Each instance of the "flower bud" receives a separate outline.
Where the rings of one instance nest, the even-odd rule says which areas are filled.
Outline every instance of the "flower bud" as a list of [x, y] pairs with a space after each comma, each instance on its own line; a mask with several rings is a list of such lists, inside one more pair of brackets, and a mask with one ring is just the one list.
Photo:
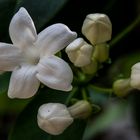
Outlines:
[[101, 44], [95, 45], [95, 48], [93, 53], [93, 57], [97, 59], [99, 63], [100, 62], [101, 63], [106, 61], [109, 57], [109, 45], [107, 43], [103, 43]]
[[138, 63], [136, 63], [136, 64], [132, 66], [131, 71], [131, 76], [130, 83], [131, 87], [135, 88], [140, 90], [140, 62]]
[[82, 71], [86, 74], [95, 74], [97, 72], [98, 68], [98, 63], [96, 59], [94, 58], [93, 57], [91, 63], [83, 67], [82, 66]]
[[58, 103], [48, 103], [43, 105], [39, 108], [37, 117], [38, 125], [39, 127], [48, 133], [54, 135], [59, 135], [59, 134], [63, 133], [63, 132], [73, 121], [73, 119], [70, 114], [66, 106], [62, 104]]
[[78, 67], [82, 67], [89, 64], [91, 61], [92, 54], [93, 50], [93, 46], [92, 46], [85, 42], [82, 38], [79, 38], [75, 40], [67, 46], [66, 50], [66, 54], [67, 53], [69, 58], [72, 63], [74, 63], [74, 65]]
[[104, 14], [101, 14], [97, 13], [95, 14], [91, 14], [87, 15], [85, 20], [84, 21], [82, 28], [82, 32], [91, 43], [91, 44], [95, 45], [98, 44], [103, 43], [110, 40], [111, 39], [112, 29], [112, 25], [110, 20], [108, 16]]
[[88, 117], [89, 117], [90, 113], [91, 115], [92, 109], [92, 108], [89, 102], [84, 100], [80, 100], [82, 101], [79, 101], [73, 105], [68, 108], [68, 109], [70, 113], [73, 118], [79, 118], [84, 119]]
[[116, 80], [113, 85], [113, 90], [116, 95], [120, 97], [124, 97], [124, 96], [128, 95], [129, 91], [130, 92], [132, 88], [130, 86], [130, 79], [118, 79], [120, 80]]

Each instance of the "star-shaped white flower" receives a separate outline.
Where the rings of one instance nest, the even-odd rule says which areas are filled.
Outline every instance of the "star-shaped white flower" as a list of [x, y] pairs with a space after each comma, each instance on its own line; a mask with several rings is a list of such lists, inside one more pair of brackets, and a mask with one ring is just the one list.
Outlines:
[[13, 71], [11, 76], [10, 83], [8, 91], [8, 96], [11, 98], [28, 98], [33, 96], [37, 91], [41, 82], [50, 88], [64, 91], [68, 91], [72, 88], [71, 84], [73, 77], [72, 70], [66, 62], [60, 58], [54, 55], [55, 54], [65, 47], [77, 37], [76, 33], [71, 31], [66, 25], [58, 23], [48, 27], [37, 35], [35, 27], [33, 21], [28, 13], [25, 8], [21, 8], [14, 16], [11, 21], [9, 29], [10, 36], [13, 43], [14, 44], [0, 43], [0, 71]]

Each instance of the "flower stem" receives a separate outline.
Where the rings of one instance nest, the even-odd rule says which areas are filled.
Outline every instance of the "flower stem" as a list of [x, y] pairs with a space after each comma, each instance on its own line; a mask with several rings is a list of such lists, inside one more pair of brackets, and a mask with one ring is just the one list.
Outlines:
[[70, 93], [67, 99], [66, 100], [65, 104], [68, 105], [72, 98], [75, 94], [76, 92], [77, 94], [78, 88], [77, 87], [73, 88], [73, 89]]
[[112, 47], [122, 39], [136, 27], [140, 22], [140, 16], [138, 17], [129, 25], [121, 32], [109, 43], [110, 47]]
[[88, 100], [87, 94], [84, 88], [82, 90], [82, 96], [84, 100]]
[[93, 85], [89, 85], [89, 87], [93, 89], [104, 93], [111, 94], [113, 93], [113, 89], [111, 88], [104, 88]]

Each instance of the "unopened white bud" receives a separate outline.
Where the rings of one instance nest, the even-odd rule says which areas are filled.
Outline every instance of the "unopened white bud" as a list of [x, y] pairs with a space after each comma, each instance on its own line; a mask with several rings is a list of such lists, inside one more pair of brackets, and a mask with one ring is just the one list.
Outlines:
[[131, 71], [131, 76], [130, 83], [131, 87], [135, 88], [140, 90], [140, 62], [138, 63], [136, 63], [136, 64], [132, 66]]
[[101, 43], [103, 44], [99, 44], [95, 45], [95, 48], [93, 53], [93, 57], [97, 59], [99, 63], [100, 62], [101, 63], [106, 61], [109, 57], [109, 45], [106, 43]]
[[82, 28], [82, 32], [84, 36], [85, 35], [88, 40], [94, 45], [98, 44], [103, 43], [110, 40], [111, 39], [112, 29], [112, 25], [110, 20], [108, 16], [104, 14], [101, 14], [97, 13], [95, 14], [91, 14], [87, 15], [85, 20], [84, 21]]
[[89, 117], [90, 113], [91, 115], [92, 109], [92, 108], [89, 102], [84, 100], [80, 100], [82, 101], [79, 101], [73, 105], [68, 108], [69, 112], [70, 112], [72, 117], [75, 118], [79, 118], [84, 119], [88, 117]]
[[58, 135], [62, 133], [63, 133], [63, 132], [73, 121], [73, 119], [70, 114], [67, 108], [64, 104], [56, 103], [48, 103], [43, 105], [39, 108], [37, 117], [38, 125], [40, 128], [50, 134], [54, 135]]
[[79, 38], [75, 40], [67, 46], [66, 51], [67, 54], [71, 62], [75, 64], [74, 65], [78, 67], [82, 67], [89, 64], [91, 61], [92, 54], [93, 50], [93, 46], [92, 46], [85, 41], [81, 38]]
[[120, 80], [116, 80], [113, 85], [113, 90], [116, 95], [120, 97], [123, 97], [128, 95], [132, 89], [130, 86], [130, 79], [118, 79]]

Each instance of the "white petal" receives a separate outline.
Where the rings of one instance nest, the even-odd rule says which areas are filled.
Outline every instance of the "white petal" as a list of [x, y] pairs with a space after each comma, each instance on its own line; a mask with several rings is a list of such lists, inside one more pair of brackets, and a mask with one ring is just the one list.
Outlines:
[[58, 23], [59, 24], [55, 24], [51, 26], [50, 26], [38, 34], [38, 38], [36, 46], [41, 48], [41, 52], [42, 54], [40, 55], [46, 55], [46, 54], [48, 55], [57, 53], [59, 51], [65, 47], [77, 37], [77, 34], [76, 33], [71, 31], [66, 25]]
[[140, 62], [136, 63], [136, 64], [132, 66], [131, 71], [131, 78], [130, 83], [131, 87], [135, 88], [140, 90]]
[[20, 8], [20, 9], [14, 16], [11, 21], [9, 29], [10, 36], [13, 43], [16, 47], [23, 47], [21, 48], [32, 45], [36, 40], [37, 38], [36, 30], [33, 22], [30, 16], [26, 10], [25, 8]]
[[[73, 118], [72, 117], [66, 118], [62, 118], [64, 117], [60, 118], [53, 118], [48, 121], [44, 120], [41, 122], [38, 121], [38, 123], [39, 127], [45, 131], [46, 132], [52, 135], [59, 135], [63, 133], [66, 128], [72, 124], [73, 120]], [[42, 119], [40, 118], [38, 117], [38, 119]]]
[[43, 59], [42, 58], [38, 65], [38, 71], [37, 78], [43, 83], [49, 87], [53, 89], [61, 90], [64, 91], [68, 91], [72, 89], [71, 83], [73, 79], [73, 74], [70, 67], [69, 66], [66, 62], [59, 58], [55, 56], [49, 56], [51, 57], [47, 57]]
[[8, 93], [8, 96], [11, 98], [28, 98], [33, 96], [37, 91], [39, 87], [40, 83], [37, 79], [35, 75], [36, 75], [36, 67], [34, 66], [29, 65], [25, 65], [23, 66], [19, 69], [14, 70], [11, 77], [10, 82]]
[[17, 48], [10, 44], [2, 43], [0, 43], [0, 71], [12, 71], [16, 66], [20, 66], [18, 65], [23, 61], [23, 57], [21, 51]]

